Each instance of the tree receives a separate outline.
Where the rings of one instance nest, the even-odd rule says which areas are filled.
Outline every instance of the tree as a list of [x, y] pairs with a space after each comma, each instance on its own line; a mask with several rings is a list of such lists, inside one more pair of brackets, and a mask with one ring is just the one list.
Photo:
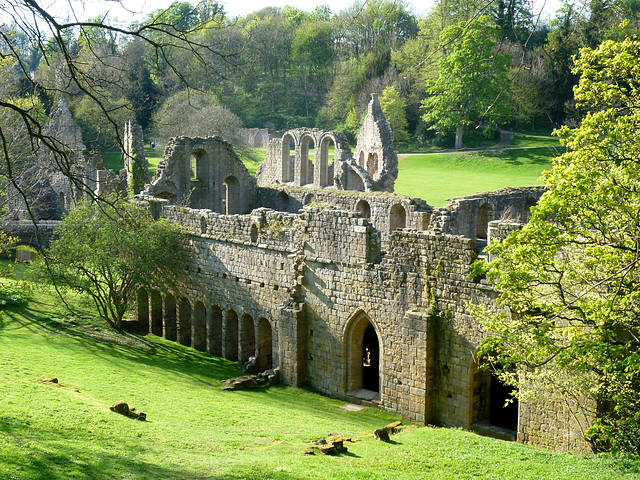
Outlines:
[[401, 96], [399, 91], [394, 86], [390, 86], [384, 89], [380, 102], [384, 113], [392, 129], [393, 137], [394, 142], [403, 142], [408, 140], [407, 123], [405, 110], [406, 106], [406, 100]]
[[573, 72], [581, 76], [574, 93], [578, 104], [588, 112], [577, 129], [562, 127], [558, 132], [568, 151], [555, 159], [552, 170], [545, 174], [547, 190], [534, 210], [529, 223], [489, 249], [498, 258], [489, 265], [500, 293], [500, 304], [508, 308], [511, 314], [484, 315], [482, 321], [488, 335], [483, 348], [487, 358], [496, 365], [516, 367], [500, 370], [501, 379], [518, 388], [520, 397], [535, 397], [536, 391], [574, 401], [570, 407], [598, 417], [585, 434], [596, 450], [613, 449], [640, 454], [640, 188], [640, 144], [637, 140], [640, 122], [640, 41], [627, 39], [621, 43], [606, 41], [596, 49], [582, 48]]
[[[122, 148], [122, 125], [120, 114], [124, 111], [133, 112], [136, 107], [149, 108], [156, 100], [148, 65], [135, 65], [135, 70], [127, 71], [121, 48], [113, 55], [114, 39], [128, 40], [130, 46], [137, 42], [144, 45], [146, 54], [156, 65], [175, 73], [176, 78], [184, 80], [174, 60], [178, 51], [205, 69], [211, 65], [211, 58], [227, 60], [231, 58], [219, 44], [212, 45], [201, 42], [203, 31], [219, 28], [219, 22], [213, 21], [186, 23], [184, 6], [210, 19], [213, 2], [207, 1], [204, 9], [183, 4], [178, 8], [180, 15], [153, 15], [145, 22], [124, 27], [118, 22], [111, 22], [107, 15], [87, 21], [78, 21], [75, 15], [71, 15], [72, 20], [63, 20], [36, 0], [22, 0], [9, 2], [0, 0], [0, 10], [12, 29], [0, 28], [0, 52], [4, 61], [9, 60], [15, 64], [12, 80], [23, 89], [54, 100], [71, 97], [83, 100], [74, 102], [86, 115], [103, 119], [96, 131], [105, 132], [103, 125], [109, 125]], [[30, 150], [44, 149], [51, 152], [50, 160], [61, 171], [70, 171], [64, 167], [71, 162], [70, 150], [52, 135], [46, 133], [43, 122], [29, 109], [7, 99], [4, 92], [0, 92], [0, 112], [13, 112], [29, 136]], [[17, 160], [11, 148], [10, 131], [0, 124], [0, 161], [8, 172], [7, 181], [20, 191], [16, 174], [11, 167]], [[78, 190], [92, 196], [92, 190], [70, 174], [70, 179]], [[34, 59], [41, 57], [39, 71], [34, 77], [32, 70]], [[31, 48], [18, 47], [15, 40], [20, 37], [23, 44], [26, 38]], [[133, 85], [139, 86], [136, 91], [127, 88]], [[142, 120], [148, 120], [148, 110]]]
[[444, 131], [456, 130], [455, 148], [463, 148], [462, 137], [465, 126], [481, 122], [489, 113], [496, 122], [504, 114], [506, 107], [502, 98], [505, 89], [510, 56], [499, 51], [496, 46], [497, 42], [495, 26], [487, 16], [466, 23], [462, 22], [457, 26], [449, 27], [442, 32], [442, 47], [451, 51], [440, 61], [440, 71], [438, 77], [428, 90], [428, 97], [423, 100], [424, 120], [432, 125], [433, 129]]
[[163, 292], [173, 287], [183, 266], [183, 236], [178, 227], [163, 219], [155, 220], [144, 206], [122, 199], [110, 198], [108, 202], [93, 203], [83, 202], [70, 212], [56, 232], [58, 238], [35, 265], [35, 274], [38, 279], [51, 281], [56, 285], [87, 294], [92, 298], [101, 317], [114, 327], [121, 328], [124, 314], [140, 288], [152, 288]]
[[165, 139], [182, 135], [196, 137], [205, 137], [211, 135], [217, 135], [232, 143], [237, 144], [239, 140], [237, 133], [242, 126], [240, 119], [225, 107], [220, 106], [216, 97], [210, 93], [187, 89], [176, 93], [167, 99], [154, 116], [154, 132], [159, 136]]

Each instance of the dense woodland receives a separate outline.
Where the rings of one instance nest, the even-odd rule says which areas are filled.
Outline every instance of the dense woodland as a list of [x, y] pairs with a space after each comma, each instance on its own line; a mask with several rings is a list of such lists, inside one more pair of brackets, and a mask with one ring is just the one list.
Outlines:
[[[414, 145], [452, 146], [456, 132], [481, 128], [487, 136], [495, 135], [495, 126], [530, 129], [576, 123], [581, 115], [572, 98], [577, 78], [572, 72], [572, 57], [584, 46], [595, 47], [607, 39], [621, 40], [640, 31], [640, 4], [635, 0], [593, 0], [584, 4], [567, 2], [551, 21], [534, 16], [525, 0], [497, 0], [491, 3], [456, 0], [441, 0], [426, 16], [418, 17], [402, 0], [370, 0], [334, 13], [326, 6], [309, 13], [293, 7], [268, 7], [240, 18], [230, 18], [215, 0], [206, 0], [195, 7], [185, 2], [151, 13], [146, 20], [130, 26], [103, 16], [87, 20], [98, 25], [108, 22], [128, 29], [161, 23], [165, 28], [148, 30], [145, 40], [87, 24], [64, 30], [64, 42], [51, 38], [33, 38], [16, 25], [4, 24], [3, 97], [36, 99], [47, 115], [62, 96], [66, 97], [91, 149], [100, 151], [117, 145], [116, 125], [134, 116], [148, 135], [162, 139], [176, 134], [199, 134], [202, 127], [223, 135], [239, 125], [280, 129], [303, 126], [341, 130], [354, 137], [371, 92], [378, 92], [398, 142]], [[188, 47], [156, 48], [172, 43], [172, 31], [193, 40]], [[104, 108], [112, 117], [114, 125], [99, 113]], [[68, 78], [75, 74], [81, 80], [73, 84]], [[87, 88], [82, 86], [84, 72], [92, 72], [86, 76]]]

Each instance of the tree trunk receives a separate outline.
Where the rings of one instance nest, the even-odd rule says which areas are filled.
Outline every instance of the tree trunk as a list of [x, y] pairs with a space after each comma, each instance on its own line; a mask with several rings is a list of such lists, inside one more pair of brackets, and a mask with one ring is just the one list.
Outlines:
[[458, 125], [456, 128], [455, 145], [455, 149], [461, 149], [463, 148], [463, 144], [462, 140], [463, 138], [463, 128], [465, 128], [461, 125]]

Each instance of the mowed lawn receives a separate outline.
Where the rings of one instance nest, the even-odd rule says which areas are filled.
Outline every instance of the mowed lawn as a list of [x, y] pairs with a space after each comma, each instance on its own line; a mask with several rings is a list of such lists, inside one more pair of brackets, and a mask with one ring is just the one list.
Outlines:
[[[0, 322], [0, 478], [25, 480], [114, 479], [284, 479], [544, 479], [640, 479], [640, 462], [637, 458], [608, 455], [586, 456], [554, 453], [533, 447], [486, 438], [460, 430], [409, 425], [388, 444], [374, 440], [373, 431], [400, 417], [374, 408], [350, 412], [343, 401], [322, 397], [309, 390], [280, 386], [264, 390], [233, 392], [220, 390], [219, 381], [239, 374], [234, 363], [149, 335], [144, 337], [117, 333], [95, 319], [90, 304], [80, 296], [67, 299], [81, 312], [71, 316], [47, 287], [26, 288], [19, 284], [13, 291], [31, 297], [27, 306], [7, 306]], [[304, 454], [313, 441], [333, 434], [351, 438], [347, 453], [335, 457]], [[110, 412], [110, 404], [121, 399], [148, 415], [145, 423]], [[38, 383], [43, 375], [58, 377], [59, 385]]]
[[455, 152], [431, 154], [399, 154], [399, 172], [395, 187], [397, 193], [423, 198], [429, 204], [435, 206], [443, 206], [449, 203], [448, 199], [494, 190], [505, 187], [515, 187], [541, 184], [540, 177], [543, 171], [550, 168], [553, 157], [562, 153], [563, 149], [559, 147], [524, 148], [496, 150], [485, 152]]

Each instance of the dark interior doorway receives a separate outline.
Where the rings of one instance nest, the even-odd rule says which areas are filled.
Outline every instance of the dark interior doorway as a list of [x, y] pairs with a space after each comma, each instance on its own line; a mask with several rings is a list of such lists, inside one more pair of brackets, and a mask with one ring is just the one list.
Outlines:
[[375, 329], [372, 324], [369, 324], [366, 329], [363, 335], [363, 356], [362, 361], [363, 365], [362, 388], [368, 390], [376, 392], [380, 392], [379, 381], [379, 347], [378, 338]]
[[[502, 383], [499, 379], [492, 375], [490, 387], [490, 416], [489, 420], [492, 425], [511, 430], [517, 430], [518, 414], [518, 403], [517, 399], [513, 399], [510, 393], [514, 388]], [[510, 403], [505, 406], [506, 399], [511, 399]]]

